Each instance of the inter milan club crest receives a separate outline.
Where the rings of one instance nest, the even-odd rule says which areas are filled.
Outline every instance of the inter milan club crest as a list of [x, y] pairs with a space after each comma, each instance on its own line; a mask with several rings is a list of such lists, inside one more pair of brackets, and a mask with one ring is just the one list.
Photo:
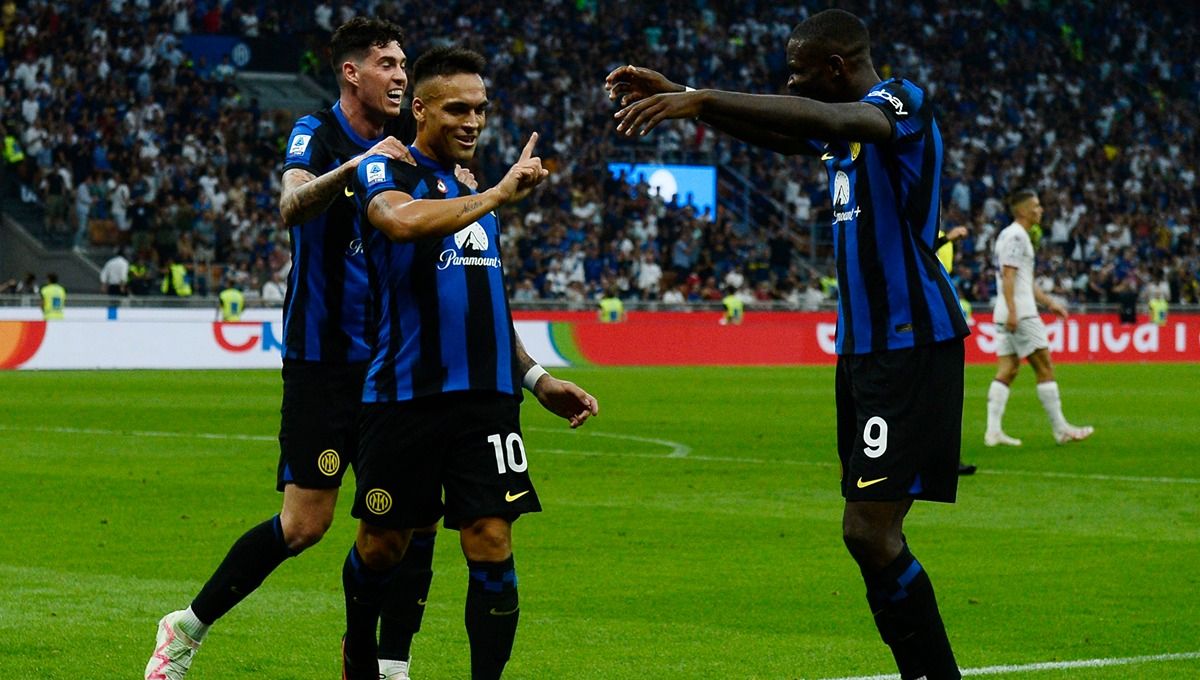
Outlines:
[[448, 190], [443, 180], [439, 178], [437, 184], [437, 190], [441, 193], [445, 194]]

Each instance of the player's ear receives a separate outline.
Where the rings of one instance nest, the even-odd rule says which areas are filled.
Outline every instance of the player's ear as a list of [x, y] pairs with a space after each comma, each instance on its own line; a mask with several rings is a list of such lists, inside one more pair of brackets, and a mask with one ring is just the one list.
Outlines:
[[425, 102], [418, 96], [414, 96], [412, 101], [411, 108], [414, 118], [417, 122], [421, 122], [424, 120], [427, 110]]
[[831, 77], [836, 79], [845, 75], [845, 62], [842, 56], [834, 54], [829, 56], [827, 59], [827, 67], [829, 68]]
[[357, 64], [352, 61], [348, 60], [342, 63], [341, 72], [342, 80], [347, 83], [356, 87], [359, 85], [359, 76]]

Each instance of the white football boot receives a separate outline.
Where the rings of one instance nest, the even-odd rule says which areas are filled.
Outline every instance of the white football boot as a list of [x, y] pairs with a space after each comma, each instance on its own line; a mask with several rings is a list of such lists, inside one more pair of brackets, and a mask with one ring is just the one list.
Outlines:
[[1054, 433], [1055, 441], [1060, 445], [1085, 440], [1093, 434], [1094, 430], [1093, 426], [1080, 426], [1066, 425], [1068, 426]]
[[178, 629], [177, 622], [186, 612], [182, 610], [168, 613], [159, 621], [155, 650], [147, 665], [144, 676], [145, 680], [182, 680], [188, 671], [193, 657], [200, 644]]
[[1022, 440], [1014, 438], [1001, 431], [987, 431], [984, 439], [986, 447], [994, 447], [998, 445], [1017, 446], [1022, 446]]
[[408, 660], [404, 661], [385, 659], [379, 659], [380, 680], [410, 680], [409, 671], [411, 660], [411, 655]]

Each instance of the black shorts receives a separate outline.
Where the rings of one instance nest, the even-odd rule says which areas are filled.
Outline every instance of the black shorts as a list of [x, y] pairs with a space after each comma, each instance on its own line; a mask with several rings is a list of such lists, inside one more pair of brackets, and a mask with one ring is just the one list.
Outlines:
[[282, 491], [289, 483], [308, 489], [339, 488], [347, 467], [353, 463], [358, 454], [358, 438], [357, 419], [360, 410], [366, 362], [341, 364], [285, 360], [282, 367], [283, 397], [281, 409], [280, 454], [277, 475], [277, 490]]
[[912, 348], [838, 357], [836, 387], [839, 455], [842, 467], [842, 495], [849, 501], [889, 501], [909, 498], [954, 503], [957, 491], [964, 389], [964, 346], [961, 339]]
[[519, 423], [520, 402], [512, 396], [483, 392], [456, 392], [401, 402], [364, 405], [360, 425], [361, 454], [356, 464], [357, 491], [351, 515], [373, 525], [391, 528], [414, 528], [428, 526], [444, 515], [446, 528], [457, 529], [463, 521], [483, 517], [503, 517], [512, 521], [524, 513], [539, 512], [542, 508], [527, 471], [528, 464]]

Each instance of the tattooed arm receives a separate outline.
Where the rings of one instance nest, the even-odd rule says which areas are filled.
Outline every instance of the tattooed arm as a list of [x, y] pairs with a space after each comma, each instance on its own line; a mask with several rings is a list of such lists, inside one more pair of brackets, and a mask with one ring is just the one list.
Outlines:
[[548, 176], [548, 171], [542, 168], [540, 158], [531, 155], [538, 135], [534, 133], [519, 158], [497, 185], [481, 193], [449, 199], [415, 199], [410, 195], [398, 190], [385, 190], [371, 197], [367, 210], [367, 216], [372, 225], [396, 242], [407, 242], [433, 236], [446, 236], [463, 228], [500, 206], [521, 200]]
[[411, 154], [406, 147], [394, 137], [390, 136], [377, 143], [367, 151], [318, 177], [306, 170], [296, 167], [286, 170], [282, 177], [282, 191], [280, 199], [280, 213], [286, 227], [310, 221], [325, 211], [339, 193], [343, 192], [350, 183], [362, 159], [370, 155], [380, 154], [409, 163], [414, 164]]

